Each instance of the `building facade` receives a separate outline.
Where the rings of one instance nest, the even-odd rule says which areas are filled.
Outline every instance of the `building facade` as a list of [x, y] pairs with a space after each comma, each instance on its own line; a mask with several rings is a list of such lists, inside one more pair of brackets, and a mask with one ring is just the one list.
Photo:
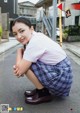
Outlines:
[[[50, 0], [39, 0], [38, 3], [35, 4], [35, 6], [39, 8], [44, 7], [40, 10], [38, 10], [37, 21], [37, 27], [38, 31], [40, 29], [42, 32], [46, 33], [44, 32], [47, 30], [51, 37], [51, 33], [50, 33], [52, 28], [50, 24], [50, 27], [48, 23], [50, 23], [51, 17], [53, 17], [53, 3], [52, 2], [54, 1]], [[62, 4], [62, 25], [63, 29], [65, 26], [76, 25], [80, 25], [80, 10], [76, 10], [71, 8], [71, 4], [74, 3], [80, 3], [80, 1], [78, 0], [74, 1], [76, 0], [60, 0]], [[59, 11], [57, 7], [57, 9], [57, 20], [56, 27], [59, 27], [59, 12], [60, 8]], [[68, 10], [68, 8], [71, 12], [71, 17], [70, 15], [67, 19], [66, 16], [66, 10]], [[44, 18], [43, 12], [45, 12], [45, 16], [47, 17]], [[42, 20], [46, 19], [45, 20], [45, 21]], [[44, 29], [46, 28], [46, 30]]]
[[80, 10], [76, 10], [71, 8], [71, 4], [74, 3], [79, 3], [79, 0], [65, 0], [65, 11], [68, 9], [70, 9], [71, 13], [71, 16], [69, 18], [65, 18], [65, 26], [74, 25], [80, 25]]
[[28, 18], [31, 22], [34, 27], [35, 30], [36, 28], [36, 18], [37, 8], [34, 6], [36, 5], [28, 1], [24, 2], [18, 3], [18, 16], [24, 16]]
[[1, 13], [9, 13], [9, 18], [13, 18], [17, 17], [17, 12], [18, 8], [17, 10], [18, 0], [0, 0]]
[[[38, 10], [38, 11], [37, 15], [38, 13], [37, 20], [37, 30], [49, 35], [49, 37], [52, 37], [52, 34], [53, 30], [52, 32], [53, 26], [52, 22], [53, 24], [53, 0], [40, 0], [34, 5], [40, 9], [42, 7], [43, 7], [42, 10]], [[58, 8], [55, 10], [57, 10], [56, 15], [56, 23], [57, 21], [56, 26], [59, 27], [59, 19]], [[62, 25], [64, 25], [64, 19], [65, 17], [64, 12], [62, 12]], [[64, 0], [61, 0], [62, 3], [64, 3]], [[58, 5], [58, 0], [57, 3]], [[40, 13], [40, 17], [39, 15]]]
[[18, 6], [18, 0], [0, 0], [1, 14], [1, 22], [3, 30], [3, 34], [2, 38], [8, 38], [9, 37], [10, 29], [10, 24], [14, 18], [18, 17], [17, 13], [18, 9], [17, 10]]
[[28, 1], [24, 2], [18, 3], [18, 15], [21, 16], [30, 16], [33, 17], [31, 16], [35, 17], [36, 16], [37, 8], [35, 8], [35, 4], [32, 3]]

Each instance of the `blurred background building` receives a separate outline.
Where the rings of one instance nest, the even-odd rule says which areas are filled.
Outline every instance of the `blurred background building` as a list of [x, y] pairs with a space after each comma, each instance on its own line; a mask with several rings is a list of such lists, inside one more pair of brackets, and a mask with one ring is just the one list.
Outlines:
[[9, 27], [10, 23], [14, 18], [18, 17], [17, 12], [18, 14], [18, 0], [0, 0], [1, 13], [0, 17], [0, 21], [2, 26], [3, 32], [2, 38], [4, 39], [8, 39], [9, 35]]
[[25, 2], [18, 3], [18, 16], [24, 16], [30, 20], [34, 28], [35, 30], [36, 28], [36, 18], [37, 8], [34, 6], [36, 5], [28, 1], [27, 1]]
[[[53, 25], [52, 20], [53, 22], [53, 6], [54, 8], [53, 0], [40, 0], [35, 4], [34, 4], [29, 1], [22, 2], [18, 3], [18, 0], [0, 0], [0, 25], [2, 26], [3, 32], [2, 38], [4, 39], [4, 38], [8, 39], [9, 36], [13, 36], [12, 35], [10, 31], [10, 27], [9, 27], [10, 25], [16, 17], [23, 16], [24, 16], [30, 19], [31, 22], [34, 27], [35, 30], [38, 31], [42, 32], [50, 36], [51, 37], [52, 37], [52, 33]], [[66, 27], [67, 26], [80, 25], [80, 10], [75, 10], [71, 8], [71, 4], [74, 3], [79, 3], [79, 0], [60, 0], [61, 2], [62, 4], [63, 9], [62, 10], [62, 16], [61, 14], [62, 22], [62, 28]], [[56, 21], [57, 19], [56, 23], [56, 27], [59, 28], [59, 10], [57, 7], [57, 14], [56, 14], [57, 16]], [[66, 10], [68, 10], [69, 9], [71, 13], [71, 16], [68, 18], [66, 18]], [[57, 6], [59, 1], [59, 0], [58, 0], [57, 1]]]

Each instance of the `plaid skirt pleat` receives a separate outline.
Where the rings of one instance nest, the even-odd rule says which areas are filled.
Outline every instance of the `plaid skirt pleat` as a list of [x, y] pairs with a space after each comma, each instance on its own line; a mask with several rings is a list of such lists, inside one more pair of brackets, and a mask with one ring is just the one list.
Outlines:
[[58, 96], [68, 96], [71, 88], [72, 80], [73, 76], [72, 75], [72, 70], [70, 62], [68, 59], [69, 58], [65, 58], [64, 60], [59, 63], [55, 65], [51, 65], [45, 64], [42, 62], [38, 60], [36, 63], [32, 63], [31, 69], [34, 73], [43, 86], [47, 88], [53, 95]]

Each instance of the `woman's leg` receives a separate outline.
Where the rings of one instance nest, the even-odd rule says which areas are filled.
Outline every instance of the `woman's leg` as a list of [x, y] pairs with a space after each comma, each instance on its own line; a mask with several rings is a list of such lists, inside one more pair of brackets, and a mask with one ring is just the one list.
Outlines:
[[[33, 72], [33, 71], [29, 69], [25, 74], [26, 74], [26, 75], [29, 79], [35, 86], [36, 88], [36, 92], [34, 93], [31, 93], [33, 92], [33, 91], [29, 94], [30, 93], [27, 93], [27, 91], [25, 96], [26, 98], [25, 97], [25, 102], [29, 104], [37, 104], [45, 102], [48, 102], [52, 100], [51, 94], [49, 93], [48, 89], [45, 88], [40, 82], [36, 76]], [[27, 95], [29, 95], [29, 96], [30, 97], [27, 96], [26, 96], [26, 94]], [[31, 95], [31, 94], [33, 95], [31, 97], [30, 95]]]
[[32, 71], [32, 70], [29, 69], [25, 74], [27, 78], [28, 77], [29, 80], [34, 84], [37, 89], [41, 89], [45, 87], [40, 83], [40, 82], [36, 76]]

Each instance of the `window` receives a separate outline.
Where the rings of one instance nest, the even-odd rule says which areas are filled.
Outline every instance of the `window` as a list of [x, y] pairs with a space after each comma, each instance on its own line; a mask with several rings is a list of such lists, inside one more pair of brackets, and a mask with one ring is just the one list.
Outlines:
[[79, 16], [76, 16], [75, 19], [75, 25], [78, 25], [79, 23]]
[[4, 0], [5, 3], [9, 2], [7, 1], [9, 0]]

